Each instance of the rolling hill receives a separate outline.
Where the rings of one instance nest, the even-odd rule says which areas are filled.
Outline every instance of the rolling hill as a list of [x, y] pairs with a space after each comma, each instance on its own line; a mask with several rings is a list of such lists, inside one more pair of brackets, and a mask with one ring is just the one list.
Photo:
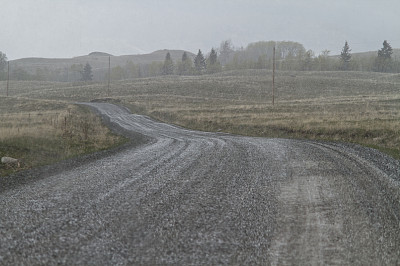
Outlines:
[[[73, 67], [75, 65], [84, 65], [88, 62], [91, 66], [95, 80], [100, 76], [99, 72], [103, 74], [108, 71], [109, 56], [111, 60], [111, 68], [119, 66], [124, 67], [127, 63], [131, 62], [136, 65], [148, 65], [154, 62], [164, 62], [167, 53], [169, 52], [173, 61], [176, 62], [181, 60], [182, 55], [185, 51], [181, 50], [164, 50], [159, 50], [148, 54], [128, 55], [115, 56], [102, 52], [93, 52], [88, 55], [80, 56], [72, 58], [26, 58], [10, 61], [11, 70], [22, 72], [28, 75], [37, 75], [43, 72], [47, 73], [51, 72], [54, 77], [58, 72], [64, 76], [72, 75]], [[194, 54], [186, 51], [188, 56], [194, 58]], [[71, 73], [67, 73], [69, 70]]]

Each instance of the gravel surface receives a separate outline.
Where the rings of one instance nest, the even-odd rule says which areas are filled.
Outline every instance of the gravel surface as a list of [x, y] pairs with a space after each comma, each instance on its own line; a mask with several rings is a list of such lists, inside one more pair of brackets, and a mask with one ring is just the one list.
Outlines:
[[400, 264], [400, 163], [374, 150], [352, 145], [294, 140], [255, 138], [192, 131], [154, 121], [144, 116], [130, 114], [127, 109], [106, 103], [89, 103], [114, 129], [132, 138], [132, 144], [116, 150], [75, 160], [0, 180], [0, 265], [97, 265], [172, 264], [176, 265], [201, 264], [277, 265], [286, 264], [354, 264], [359, 265]]

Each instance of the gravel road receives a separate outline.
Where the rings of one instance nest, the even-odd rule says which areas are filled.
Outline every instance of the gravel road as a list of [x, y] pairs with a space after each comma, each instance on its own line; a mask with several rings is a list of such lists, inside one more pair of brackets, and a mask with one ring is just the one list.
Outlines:
[[144, 116], [130, 114], [127, 109], [106, 103], [90, 103], [114, 128], [135, 139], [140, 138], [142, 142], [90, 159], [76, 160], [63, 170], [34, 171], [0, 181], [0, 265], [97, 265], [172, 264], [176, 265], [199, 264], [279, 265], [284, 264], [350, 264], [355, 265], [400, 264], [400, 163], [374, 150], [351, 145], [295, 140], [255, 138], [192, 131], [154, 121]]

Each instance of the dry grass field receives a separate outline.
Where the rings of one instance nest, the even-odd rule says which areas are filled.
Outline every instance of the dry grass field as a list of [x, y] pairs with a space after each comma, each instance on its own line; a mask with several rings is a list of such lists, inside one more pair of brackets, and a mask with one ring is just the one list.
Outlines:
[[8, 156], [20, 159], [22, 163], [20, 168], [13, 166], [0, 165], [0, 176], [9, 174], [16, 171], [30, 168], [55, 162], [64, 159], [111, 147], [122, 143], [125, 139], [112, 135], [106, 127], [102, 125], [101, 120], [84, 107], [64, 102], [32, 99], [16, 97], [0, 97], [0, 157], [4, 156]]
[[[81, 112], [73, 103], [79, 101], [89, 101], [95, 99], [105, 99], [118, 102], [129, 107], [135, 113], [146, 114], [163, 121], [195, 129], [209, 131], [220, 131], [252, 136], [314, 139], [358, 143], [380, 149], [400, 159], [400, 75], [362, 72], [278, 72], [276, 78], [275, 106], [271, 105], [272, 97], [272, 81], [271, 72], [266, 70], [245, 70], [226, 72], [213, 75], [182, 77], [174, 76], [129, 80], [112, 83], [110, 94], [105, 83], [82, 84], [41, 82], [14, 82], [10, 84], [10, 97], [1, 97], [1, 114], [0, 133], [6, 135], [29, 134], [42, 136], [50, 131], [64, 140], [62, 122], [68, 112]], [[82, 128], [74, 143], [86, 142]], [[85, 117], [92, 114], [84, 113], [78, 121], [91, 121], [96, 119]], [[4, 95], [3, 90], [5, 84], [0, 82], [0, 94]], [[99, 121], [90, 128], [102, 128]], [[79, 128], [82, 122], [76, 122], [75, 128]], [[1, 143], [6, 143], [4, 137], [0, 136]], [[99, 148], [93, 143], [91, 150]], [[46, 123], [34, 123], [38, 119]], [[13, 109], [7, 111], [3, 106]], [[21, 124], [29, 126], [24, 128]]]

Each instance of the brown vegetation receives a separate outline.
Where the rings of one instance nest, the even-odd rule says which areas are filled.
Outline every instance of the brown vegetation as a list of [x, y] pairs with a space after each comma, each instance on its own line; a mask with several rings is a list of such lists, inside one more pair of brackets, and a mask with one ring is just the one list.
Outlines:
[[[85, 84], [38, 82], [12, 82], [10, 90], [11, 97], [0, 98], [1, 104], [0, 140], [2, 146], [11, 145], [8, 149], [15, 151], [14, 146], [19, 146], [19, 154], [6, 154], [17, 158], [29, 156], [31, 162], [37, 158], [23, 148], [30, 142], [29, 151], [42, 150], [42, 146], [53, 146], [53, 150], [48, 157], [53, 159], [62, 158], [114, 145], [119, 142], [101, 127], [101, 122], [82, 108], [71, 104], [72, 102], [106, 98], [117, 101], [129, 107], [135, 113], [146, 114], [163, 121], [195, 129], [209, 131], [221, 131], [252, 136], [328, 140], [359, 143], [381, 149], [395, 157], [400, 159], [400, 90], [400, 74], [356, 72], [307, 72], [279, 71], [276, 80], [276, 105], [271, 105], [271, 72], [267, 70], [239, 70], [210, 75], [183, 77], [177, 76], [137, 79], [112, 83], [110, 96], [106, 84], [102, 83]], [[64, 150], [63, 155], [53, 155], [54, 150]]]
[[0, 176], [11, 173], [16, 170], [21, 170], [37, 166], [52, 163], [64, 159], [107, 148], [122, 143], [123, 139], [112, 135], [106, 127], [102, 125], [101, 120], [84, 107], [61, 102], [41, 100], [32, 100], [24, 98], [14, 98], [0, 97], [1, 106], [0, 109], [0, 156], [9, 156], [17, 158], [22, 162], [19, 168], [7, 167], [7, 164], [0, 165]]

